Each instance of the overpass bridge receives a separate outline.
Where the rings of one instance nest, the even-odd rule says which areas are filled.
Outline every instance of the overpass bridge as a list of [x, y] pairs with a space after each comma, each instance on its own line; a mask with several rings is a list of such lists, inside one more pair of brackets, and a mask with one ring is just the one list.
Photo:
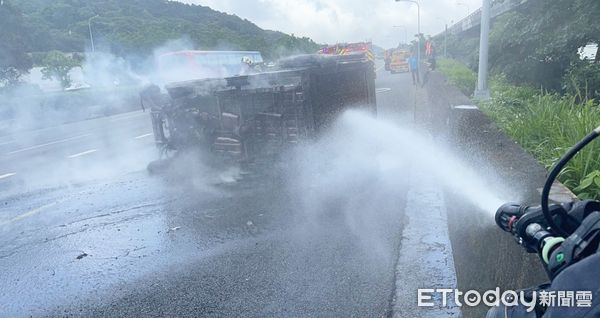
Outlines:
[[[479, 27], [481, 22], [481, 7], [468, 16], [449, 27], [448, 28], [448, 33], [456, 35], [470, 30]], [[491, 15], [492, 19], [514, 9], [527, 2], [529, 0], [507, 0], [500, 2], [495, 0], [492, 4], [491, 9]], [[442, 32], [435, 36], [443, 35], [444, 32]]]

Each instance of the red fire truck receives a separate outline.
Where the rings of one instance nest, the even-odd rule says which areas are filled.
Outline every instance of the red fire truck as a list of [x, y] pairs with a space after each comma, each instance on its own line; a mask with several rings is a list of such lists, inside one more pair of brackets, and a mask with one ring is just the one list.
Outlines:
[[341, 43], [325, 47], [324, 47], [318, 51], [318, 54], [335, 55], [348, 55], [358, 53], [365, 53], [366, 57], [371, 61], [374, 61], [375, 57], [372, 48], [372, 42], [358, 42], [356, 43]]

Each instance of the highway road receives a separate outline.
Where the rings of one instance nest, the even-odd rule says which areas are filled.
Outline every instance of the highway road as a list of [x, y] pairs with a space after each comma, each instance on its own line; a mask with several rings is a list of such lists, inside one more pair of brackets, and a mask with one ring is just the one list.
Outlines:
[[[182, 162], [176, 173], [149, 176], [144, 167], [157, 157], [148, 113], [134, 112], [0, 137], [0, 317], [58, 316], [133, 317], [403, 317], [399, 294], [412, 293], [415, 282], [405, 281], [420, 265], [410, 261], [412, 250], [402, 248], [407, 209], [421, 209], [413, 183], [407, 182], [410, 162], [387, 156], [375, 156], [368, 137], [378, 133], [371, 127], [342, 127], [342, 131], [357, 131], [358, 140], [331, 142], [332, 138], [292, 154], [292, 163], [245, 175], [241, 181], [234, 182], [237, 171], [212, 171], [193, 160]], [[415, 89], [408, 74], [392, 75], [378, 68], [377, 93], [379, 117], [400, 127], [409, 125], [413, 117]], [[436, 199], [435, 190], [426, 200]], [[357, 124], [350, 118], [348, 125]]]

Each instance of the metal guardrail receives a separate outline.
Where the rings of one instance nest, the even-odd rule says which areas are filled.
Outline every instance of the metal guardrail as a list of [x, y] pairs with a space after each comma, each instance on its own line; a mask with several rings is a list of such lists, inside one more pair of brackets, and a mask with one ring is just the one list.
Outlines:
[[[464, 32], [473, 28], [480, 25], [481, 21], [481, 7], [468, 16], [461, 20], [456, 23], [448, 28], [448, 32], [451, 34], [458, 34]], [[494, 1], [491, 8], [491, 17], [494, 18], [507, 12], [512, 10], [521, 5], [527, 2], [529, 0], [507, 0], [501, 3]], [[441, 35], [445, 32], [442, 32], [436, 35], [437, 36]]]

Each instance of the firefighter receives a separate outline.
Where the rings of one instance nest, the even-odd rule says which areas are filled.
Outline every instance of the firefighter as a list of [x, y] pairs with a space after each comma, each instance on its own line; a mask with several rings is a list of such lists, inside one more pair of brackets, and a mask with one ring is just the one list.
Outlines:
[[430, 36], [426, 44], [426, 55], [428, 59], [429, 66], [431, 71], [434, 71], [436, 67], [436, 58], [435, 53], [436, 55], [435, 48], [433, 42]]

